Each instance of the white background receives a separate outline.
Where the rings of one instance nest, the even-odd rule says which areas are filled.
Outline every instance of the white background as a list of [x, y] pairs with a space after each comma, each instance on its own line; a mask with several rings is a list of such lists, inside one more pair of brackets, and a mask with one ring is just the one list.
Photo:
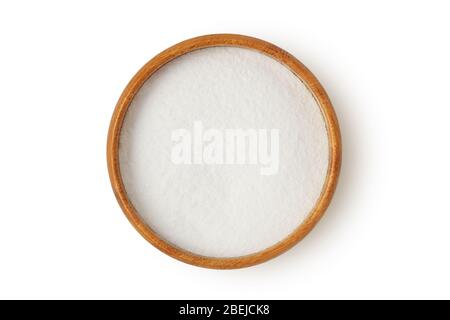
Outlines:
[[[206, 1], [120, 1], [3, 1], [0, 6], [0, 298], [364, 298], [450, 298], [450, 155], [449, 140], [450, 4], [445, 1], [375, 1], [229, 1], [224, 2]], [[202, 269], [181, 263], [160, 253], [136, 233], [119, 208], [111, 190], [106, 168], [106, 134], [114, 105], [129, 79], [146, 61], [170, 45], [197, 35], [225, 32], [251, 35], [273, 42], [295, 55], [313, 71], [328, 91], [340, 120], [344, 146], [342, 174], [336, 195], [324, 218], [308, 237], [292, 250], [268, 263], [242, 270], [222, 271]]]

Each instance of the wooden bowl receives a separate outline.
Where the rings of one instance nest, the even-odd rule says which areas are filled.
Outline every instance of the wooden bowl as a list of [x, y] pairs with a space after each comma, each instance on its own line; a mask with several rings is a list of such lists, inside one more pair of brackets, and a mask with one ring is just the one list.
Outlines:
[[[193, 38], [179, 43], [162, 52], [145, 64], [130, 81], [120, 97], [113, 114], [110, 125], [107, 144], [107, 158], [109, 174], [113, 190], [121, 208], [131, 223], [144, 238], [157, 248], [168, 255], [183, 262], [202, 267], [220, 269], [230, 269], [246, 267], [261, 263], [275, 257], [289, 249], [305, 237], [321, 218], [329, 204], [337, 184], [341, 161], [341, 142], [338, 122], [332, 105], [324, 89], [312, 73], [299, 61], [287, 52], [272, 44], [262, 40], [247, 36], [232, 34], [214, 34]], [[222, 258], [200, 256], [174, 246], [163, 239], [144, 222], [133, 206], [127, 195], [121, 176], [119, 161], [119, 143], [121, 130], [126, 113], [135, 95], [146, 81], [161, 67], [177, 57], [195, 50], [219, 46], [228, 46], [241, 47], [256, 50], [276, 60], [286, 66], [303, 82], [313, 95], [321, 109], [325, 121], [329, 142], [329, 162], [327, 176], [320, 196], [308, 217], [289, 235], [283, 240], [261, 251], [248, 255], [236, 257]]]

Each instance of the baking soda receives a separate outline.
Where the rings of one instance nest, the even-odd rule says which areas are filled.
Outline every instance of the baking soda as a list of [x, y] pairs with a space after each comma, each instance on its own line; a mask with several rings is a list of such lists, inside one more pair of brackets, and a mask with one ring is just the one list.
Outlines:
[[198, 50], [184, 55], [163, 66], [140, 89], [129, 108], [122, 128], [119, 149], [120, 170], [128, 197], [144, 222], [164, 239], [173, 245], [193, 253], [213, 257], [234, 257], [255, 253], [275, 244], [288, 236], [307, 218], [319, 198], [324, 185], [328, 168], [329, 150], [326, 126], [318, 104], [306, 86], [287, 68], [275, 60], [256, 51], [233, 47], [218, 47]]

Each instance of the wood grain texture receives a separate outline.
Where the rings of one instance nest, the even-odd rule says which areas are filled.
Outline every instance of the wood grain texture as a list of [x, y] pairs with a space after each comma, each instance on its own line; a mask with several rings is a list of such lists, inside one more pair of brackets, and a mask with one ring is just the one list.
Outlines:
[[[109, 175], [114, 193], [124, 213], [131, 223], [144, 238], [161, 251], [176, 259], [196, 266], [219, 269], [230, 269], [246, 267], [261, 263], [275, 257], [289, 249], [306, 236], [321, 218], [329, 204], [337, 184], [341, 163], [341, 142], [339, 126], [333, 107], [324, 89], [312, 73], [299, 61], [287, 52], [272, 44], [262, 40], [247, 36], [232, 34], [214, 34], [193, 38], [177, 44], [160, 53], [143, 66], [131, 80], [120, 97], [114, 111], [110, 125], [107, 144], [107, 158]], [[219, 46], [233, 46], [254, 49], [267, 55], [285, 65], [303, 82], [313, 95], [321, 109], [327, 128], [329, 144], [329, 163], [327, 175], [321, 195], [309, 216], [288, 236], [283, 240], [264, 250], [250, 255], [226, 258], [216, 258], [197, 255], [174, 246], [161, 238], [142, 220], [127, 196], [120, 172], [119, 157], [119, 146], [120, 134], [125, 115], [131, 102], [136, 94], [148, 78], [161, 67], [172, 60], [186, 53], [200, 49]]]

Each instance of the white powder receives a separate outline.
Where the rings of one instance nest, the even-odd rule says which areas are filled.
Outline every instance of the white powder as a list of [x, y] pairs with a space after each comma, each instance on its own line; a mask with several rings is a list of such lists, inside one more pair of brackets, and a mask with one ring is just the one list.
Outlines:
[[[122, 130], [119, 151], [121, 173], [128, 196], [143, 220], [164, 239], [176, 246], [194, 253], [214, 257], [234, 257], [258, 252], [282, 240], [297, 228], [311, 211], [319, 197], [326, 177], [329, 156], [327, 132], [319, 106], [305, 85], [288, 69], [273, 59], [255, 51], [232, 47], [218, 47], [195, 51], [178, 58], [163, 67], [150, 78], [139, 92], [130, 106]], [[196, 121], [201, 123], [205, 129], [212, 128], [222, 132], [228, 129], [279, 129], [279, 161], [277, 174], [261, 175], [261, 165], [252, 163], [236, 164], [176, 164], [171, 161], [171, 153], [175, 144], [171, 137], [174, 131], [181, 128], [192, 130]]]

